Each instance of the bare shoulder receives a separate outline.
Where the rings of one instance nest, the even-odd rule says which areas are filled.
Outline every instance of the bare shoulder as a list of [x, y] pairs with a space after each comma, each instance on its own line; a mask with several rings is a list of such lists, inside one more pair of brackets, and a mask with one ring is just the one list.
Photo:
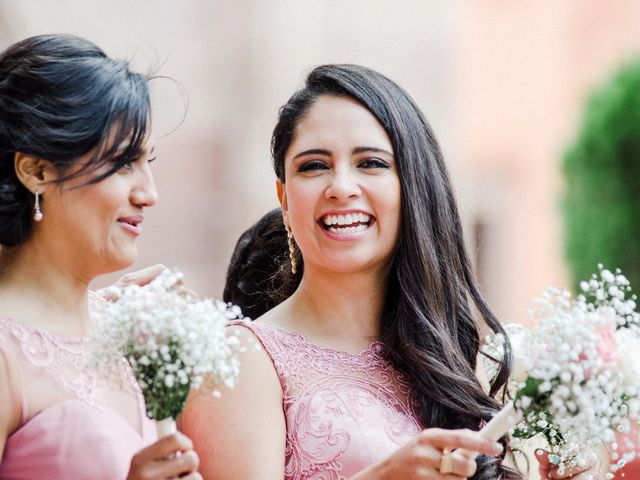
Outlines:
[[235, 336], [240, 344], [240, 372], [234, 388], [221, 387], [219, 398], [205, 392], [191, 391], [179, 423], [180, 429], [193, 441], [195, 449], [201, 460], [200, 471], [205, 479], [241, 478], [250, 480], [283, 478], [286, 426], [282, 406], [282, 391], [278, 377], [271, 359], [251, 330], [237, 323], [227, 328], [227, 334]]
[[292, 317], [295, 317], [292, 311], [290, 303], [292, 299], [289, 298], [265, 313], [257, 319], [253, 323], [260, 325], [266, 325], [278, 328], [285, 331], [296, 331], [299, 327], [299, 318], [295, 325], [292, 321]]

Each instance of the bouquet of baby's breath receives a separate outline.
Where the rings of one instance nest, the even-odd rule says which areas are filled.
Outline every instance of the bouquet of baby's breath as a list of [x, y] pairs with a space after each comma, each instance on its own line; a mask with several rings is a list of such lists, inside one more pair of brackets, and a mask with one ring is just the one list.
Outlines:
[[110, 287], [107, 293], [113, 301], [102, 303], [98, 316], [100, 320], [91, 337], [94, 347], [90, 360], [94, 368], [106, 370], [105, 375], [117, 374], [118, 360], [125, 358], [144, 395], [148, 417], [156, 420], [160, 437], [175, 430], [175, 420], [182, 410], [190, 389], [202, 388], [216, 396], [220, 394], [218, 389], [219, 385], [233, 386], [239, 370], [239, 361], [236, 354], [239, 349], [239, 340], [224, 329], [229, 320], [241, 317], [239, 308], [208, 299], [198, 300], [181, 287], [181, 273], [166, 270], [146, 286], [131, 285], [123, 288]]
[[[546, 291], [531, 313], [538, 321], [537, 327], [530, 330], [519, 327], [511, 327], [507, 329], [515, 356], [515, 363], [511, 378], [514, 401], [504, 409], [511, 413], [510, 420], [501, 422], [500, 432], [505, 433], [510, 426], [512, 437], [524, 440], [540, 435], [544, 437], [552, 452], [551, 462], [558, 465], [558, 473], [563, 474], [566, 469], [586, 466], [589, 454], [585, 447], [606, 446], [611, 454], [610, 477], [636, 455], [637, 443], [632, 438], [638, 427], [640, 418], [640, 316], [635, 310], [637, 304], [628, 281], [618, 269], [615, 274], [599, 265], [600, 272], [589, 280], [581, 283], [582, 294], [573, 299], [568, 292], [551, 288]], [[504, 350], [504, 339], [499, 336], [489, 337], [483, 352], [492, 357], [499, 357]], [[618, 454], [617, 434], [626, 434], [625, 455]]]

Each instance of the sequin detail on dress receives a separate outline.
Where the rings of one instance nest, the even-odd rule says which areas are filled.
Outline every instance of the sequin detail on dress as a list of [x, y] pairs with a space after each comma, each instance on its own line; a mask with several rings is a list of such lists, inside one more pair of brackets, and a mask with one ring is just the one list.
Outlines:
[[257, 323], [239, 323], [253, 332], [263, 345], [273, 362], [283, 390], [283, 408], [287, 428], [285, 452], [285, 480], [343, 480], [372, 464], [382, 460], [419, 433], [422, 429], [411, 400], [411, 390], [403, 375], [393, 368], [383, 357], [383, 345], [377, 341], [361, 354], [353, 354], [319, 346], [306, 341], [302, 336]]

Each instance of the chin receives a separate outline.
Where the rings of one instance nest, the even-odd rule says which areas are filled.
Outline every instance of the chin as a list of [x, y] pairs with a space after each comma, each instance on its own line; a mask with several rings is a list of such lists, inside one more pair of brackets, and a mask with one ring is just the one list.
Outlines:
[[108, 274], [114, 272], [128, 268], [137, 260], [137, 251], [132, 252], [120, 252], [120, 254], [112, 256], [107, 264]]
[[355, 258], [351, 256], [348, 258], [333, 258], [324, 265], [331, 265], [333, 271], [341, 273], [358, 273], [369, 270], [377, 263], [369, 258]]

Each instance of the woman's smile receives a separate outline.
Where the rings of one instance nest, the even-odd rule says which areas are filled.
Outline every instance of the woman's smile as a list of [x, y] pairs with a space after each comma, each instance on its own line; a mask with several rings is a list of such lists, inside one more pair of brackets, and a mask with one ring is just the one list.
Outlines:
[[359, 238], [372, 227], [375, 221], [375, 216], [360, 210], [337, 210], [328, 212], [322, 215], [318, 221], [319, 225], [329, 238], [342, 241], [347, 240], [354, 240]]

